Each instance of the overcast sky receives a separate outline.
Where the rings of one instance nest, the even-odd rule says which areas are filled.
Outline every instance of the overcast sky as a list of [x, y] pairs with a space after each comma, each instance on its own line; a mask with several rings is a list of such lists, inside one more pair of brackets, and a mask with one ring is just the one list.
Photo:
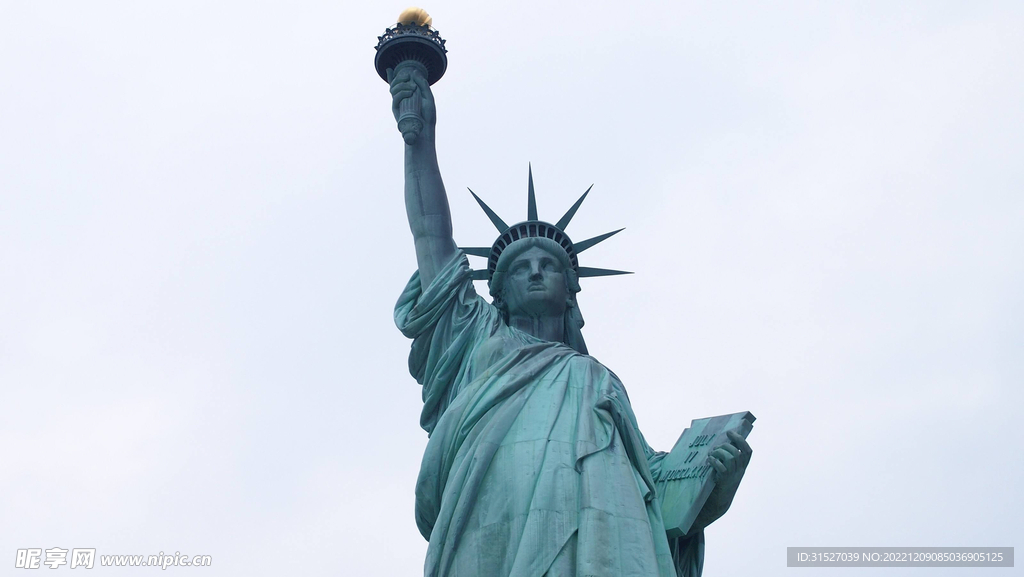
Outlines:
[[[527, 163], [532, 162], [541, 219], [556, 220], [591, 183], [594, 188], [568, 230], [578, 240], [625, 226], [627, 230], [581, 256], [581, 265], [632, 270], [633, 276], [585, 279], [579, 298], [590, 352], [623, 380], [647, 441], [666, 451], [692, 419], [749, 409], [758, 419], [749, 439], [755, 453], [731, 511], [707, 530], [705, 575], [785, 575], [786, 546], [1024, 546], [1024, 435], [1019, 424], [1024, 376], [1024, 3], [862, 2], [490, 3], [437, 1], [426, 6], [449, 47], [449, 70], [437, 85], [439, 158], [460, 245], [489, 245], [497, 234], [465, 189], [470, 186], [509, 222], [526, 218]], [[408, 341], [393, 327], [392, 306], [416, 265], [403, 204], [402, 147], [386, 85], [372, 69], [375, 40], [406, 5], [362, 2], [4, 2], [0, 12], [0, 407], [0, 566], [10, 567], [17, 548], [96, 547], [98, 554], [210, 554], [209, 575], [417, 575], [427, 546], [414, 525], [413, 489], [427, 435], [419, 428], [420, 389], [407, 372]], [[129, 575], [133, 570], [95, 568], [98, 573]]]

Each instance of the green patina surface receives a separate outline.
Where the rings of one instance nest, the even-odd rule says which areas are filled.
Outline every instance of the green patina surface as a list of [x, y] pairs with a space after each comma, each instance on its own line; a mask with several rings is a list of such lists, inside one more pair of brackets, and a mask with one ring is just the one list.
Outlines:
[[[403, 66], [385, 71], [391, 88], [393, 112], [405, 139], [405, 201], [418, 264], [395, 309], [396, 325], [413, 340], [409, 371], [423, 387], [422, 426], [430, 435], [416, 488], [416, 522], [429, 544], [424, 573], [430, 577], [572, 576], [591, 577], [700, 575], [703, 562], [704, 528], [728, 510], [751, 453], [745, 441], [737, 436], [711, 450], [705, 465], [715, 469], [716, 485], [684, 534], [669, 538], [657, 489], [666, 454], [651, 450], [640, 432], [623, 385], [613, 373], [589, 355], [582, 335], [583, 318], [576, 301], [580, 278], [623, 272], [578, 266], [577, 253], [615, 233], [573, 244], [563, 231], [583, 198], [555, 225], [538, 220], [531, 170], [527, 222], [509, 225], [479, 201], [501, 235], [491, 248], [467, 248], [468, 253], [489, 258], [487, 270], [471, 271], [465, 253], [454, 244], [447, 197], [437, 164], [435, 145], [435, 102], [420, 66]], [[491, 303], [478, 296], [472, 278], [488, 279]], [[415, 137], [409, 138], [409, 116], [415, 112]]]
[[424, 291], [415, 273], [395, 309], [396, 322], [405, 335], [414, 339], [409, 368], [423, 388], [424, 405], [421, 422], [430, 435], [417, 485], [416, 518], [421, 532], [429, 541], [426, 575], [580, 575], [613, 576], [628, 575], [673, 576], [697, 574], [702, 560], [703, 533], [668, 541], [654, 487], [664, 453], [653, 452], [640, 433], [623, 386], [609, 369], [565, 344], [542, 340], [505, 324], [498, 310], [475, 293], [466, 257], [457, 254]]

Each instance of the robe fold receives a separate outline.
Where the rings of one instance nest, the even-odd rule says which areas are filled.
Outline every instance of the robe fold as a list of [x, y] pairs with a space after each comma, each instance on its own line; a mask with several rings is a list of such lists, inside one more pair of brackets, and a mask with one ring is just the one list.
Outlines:
[[475, 293], [467, 260], [461, 251], [423, 291], [418, 272], [412, 276], [395, 308], [396, 325], [413, 342], [408, 369], [422, 386], [423, 406], [420, 425], [430, 434], [416, 487], [416, 520], [421, 533], [429, 542], [425, 564], [426, 577], [651, 577], [700, 576], [703, 559], [703, 532], [683, 539], [667, 539], [654, 486], [664, 453], [653, 452], [640, 433], [627, 396], [619, 379], [602, 364], [562, 343], [543, 341], [507, 325], [496, 308]]

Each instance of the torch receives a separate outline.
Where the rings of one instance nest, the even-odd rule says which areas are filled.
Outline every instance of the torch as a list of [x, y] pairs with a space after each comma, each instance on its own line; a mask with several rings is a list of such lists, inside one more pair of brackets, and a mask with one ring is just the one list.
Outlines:
[[[444, 75], [447, 65], [445, 42], [431, 26], [432, 18], [421, 8], [407, 8], [400, 16], [394, 28], [387, 28], [382, 36], [378, 37], [374, 62], [375, 68], [382, 79], [388, 82], [387, 69], [392, 69], [396, 77], [400, 71], [410, 69], [411, 74], [420, 74], [431, 86]], [[398, 128], [407, 144], [413, 144], [424, 126], [420, 98], [407, 98], [399, 104]]]

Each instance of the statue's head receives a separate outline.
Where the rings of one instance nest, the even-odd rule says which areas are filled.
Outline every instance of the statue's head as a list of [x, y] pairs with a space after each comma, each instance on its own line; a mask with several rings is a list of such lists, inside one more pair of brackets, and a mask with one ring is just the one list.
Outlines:
[[525, 238], [509, 246], [500, 257], [490, 283], [490, 291], [495, 300], [495, 304], [506, 318], [510, 316], [554, 316], [564, 314], [566, 310], [575, 306], [575, 296], [580, 290], [578, 278], [565, 251], [557, 243], [545, 238]]
[[541, 237], [521, 238], [511, 244], [502, 252], [489, 282], [489, 291], [496, 306], [507, 323], [514, 316], [543, 317], [559, 316], [563, 318], [565, 343], [582, 353], [588, 353], [580, 330], [584, 323], [576, 301], [576, 295], [580, 290], [578, 276], [565, 250], [553, 240]]
[[470, 190], [476, 200], [501, 234], [490, 247], [462, 247], [466, 254], [488, 258], [487, 269], [473, 270], [473, 279], [488, 280], [489, 291], [507, 323], [510, 317], [527, 316], [562, 316], [564, 320], [564, 342], [581, 353], [587, 353], [580, 329], [584, 323], [576, 301], [576, 293], [580, 292], [579, 277], [585, 277], [630, 274], [623, 271], [578, 266], [578, 254], [617, 233], [620, 229], [573, 244], [564, 230], [588, 194], [590, 189], [554, 224], [542, 221], [538, 217], [531, 169], [529, 173], [527, 220], [510, 226]]

